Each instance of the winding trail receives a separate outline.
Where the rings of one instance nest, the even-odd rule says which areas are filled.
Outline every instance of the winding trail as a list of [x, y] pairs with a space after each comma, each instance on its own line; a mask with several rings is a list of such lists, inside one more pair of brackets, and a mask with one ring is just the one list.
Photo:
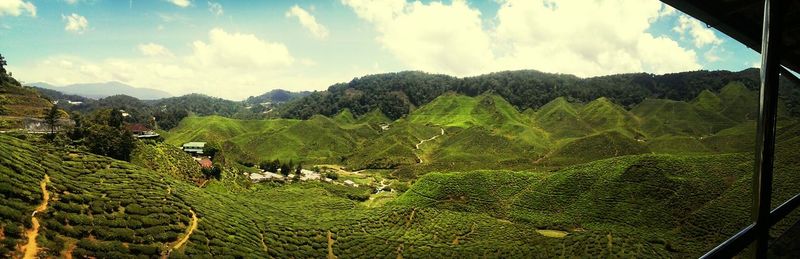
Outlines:
[[334, 255], [333, 250], [333, 245], [335, 241], [333, 238], [333, 235], [331, 231], [328, 231], [327, 236], [327, 247], [328, 253], [326, 258], [329, 259], [335, 259], [338, 258]]
[[26, 245], [21, 248], [24, 252], [23, 259], [32, 259], [36, 257], [38, 250], [38, 245], [36, 239], [38, 235], [40, 224], [38, 220], [35, 216], [37, 212], [42, 212], [47, 209], [50, 195], [46, 188], [49, 181], [49, 177], [46, 173], [44, 177], [40, 183], [40, 187], [42, 191], [43, 195], [43, 200], [41, 204], [34, 210], [31, 216], [32, 228], [25, 231], [28, 241]]
[[[421, 145], [426, 142], [429, 141], [435, 140], [437, 138], [444, 135], [445, 133], [444, 129], [442, 127], [441, 129], [441, 133], [438, 135], [436, 135], [428, 139], [421, 140], [420, 142], [415, 145], [415, 149], [419, 150]], [[418, 164], [424, 163], [420, 155], [418, 154], [414, 154], [417, 156], [418, 160]]]
[[443, 128], [441, 128], [441, 133], [440, 135], [436, 135], [428, 139], [422, 140], [417, 144], [415, 146], [416, 149], [420, 149], [419, 146], [425, 142], [434, 140], [440, 136], [442, 136], [446, 133], [445, 132]]
[[187, 228], [185, 235], [172, 246], [162, 258], [168, 258], [172, 251], [180, 248], [186, 243], [193, 232], [193, 231], [197, 229], [198, 225], [198, 219], [195, 212], [191, 209], [189, 210], [192, 215], [192, 220], [190, 224], [189, 228]]

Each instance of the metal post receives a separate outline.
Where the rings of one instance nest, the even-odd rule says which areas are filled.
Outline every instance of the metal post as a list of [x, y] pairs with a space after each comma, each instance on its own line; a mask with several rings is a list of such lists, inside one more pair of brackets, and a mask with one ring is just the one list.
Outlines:
[[760, 75], [761, 79], [758, 122], [757, 127], [755, 162], [754, 189], [755, 193], [754, 198], [755, 206], [756, 258], [765, 258], [767, 253], [769, 237], [769, 232], [771, 225], [770, 218], [775, 138], [778, 89], [780, 65], [781, 34], [782, 30], [781, 4], [782, 0], [764, 0], [764, 10], [761, 52], [762, 61]]

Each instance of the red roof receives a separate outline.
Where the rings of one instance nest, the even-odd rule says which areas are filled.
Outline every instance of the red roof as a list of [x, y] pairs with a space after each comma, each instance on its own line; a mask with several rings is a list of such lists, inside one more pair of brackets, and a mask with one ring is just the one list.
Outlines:
[[197, 162], [202, 166], [200, 167], [207, 168], [211, 168], [213, 165], [212, 161], [208, 158], [203, 158]]
[[150, 131], [150, 129], [146, 126], [144, 124], [140, 124], [136, 123], [137, 124], [126, 124], [127, 128], [133, 132], [141, 132]]

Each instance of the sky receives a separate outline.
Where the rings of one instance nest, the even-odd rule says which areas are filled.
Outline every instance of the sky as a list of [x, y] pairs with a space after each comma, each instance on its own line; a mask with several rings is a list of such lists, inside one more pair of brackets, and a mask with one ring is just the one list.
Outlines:
[[174, 95], [197, 93], [238, 100], [274, 89], [301, 90], [323, 90], [333, 84], [370, 74], [415, 70], [464, 77], [500, 71], [529, 69], [588, 77], [621, 73], [644, 72], [659, 74], [705, 69], [737, 71], [759, 65], [759, 54], [701, 22], [655, 0], [446, 0], [442, 1], [392, 0], [290, 0], [284, 1], [176, 0], [0, 0], [0, 50], [15, 78], [27, 83], [44, 82], [56, 85], [117, 81], [138, 87], [159, 89]]

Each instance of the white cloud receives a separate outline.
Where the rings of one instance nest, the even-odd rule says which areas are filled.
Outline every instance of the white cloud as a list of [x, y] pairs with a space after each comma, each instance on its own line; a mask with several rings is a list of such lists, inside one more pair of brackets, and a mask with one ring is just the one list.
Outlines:
[[157, 57], [162, 56], [169, 57], [174, 56], [167, 48], [161, 45], [153, 43], [149, 43], [147, 44], [142, 44], [138, 45], [138, 48], [143, 55], [148, 56]]
[[220, 16], [224, 14], [224, 10], [221, 4], [216, 2], [208, 1], [208, 10], [213, 14], [217, 16]]
[[722, 43], [722, 40], [718, 37], [716, 35], [713, 30], [709, 29], [698, 20], [693, 18], [686, 15], [680, 15], [678, 19], [678, 25], [672, 29], [679, 33], [683, 38], [688, 34], [693, 42], [695, 46], [699, 48], [709, 44], [714, 45], [718, 45]]
[[344, 4], [351, 7], [359, 17], [374, 24], [380, 35], [377, 40], [390, 52], [402, 62], [414, 69], [459, 75], [467, 75], [486, 71], [494, 58], [490, 48], [491, 42], [489, 35], [483, 31], [480, 12], [469, 7], [466, 2], [457, 0], [448, 5], [440, 2], [433, 2], [429, 4], [424, 4], [420, 2], [407, 3], [402, 0], [393, 1], [343, 0]]
[[191, 52], [185, 55], [178, 55], [161, 45], [154, 43], [143, 43], [136, 46], [143, 55], [131, 58], [110, 58], [98, 60], [66, 55], [50, 56], [38, 62], [34, 62], [14, 68], [15, 73], [21, 80], [40, 81], [61, 85], [92, 82], [120, 81], [134, 86], [157, 88], [175, 94], [200, 93], [237, 100], [252, 95], [257, 95], [276, 88], [292, 90], [324, 89], [331, 84], [352, 78], [361, 74], [346, 68], [335, 72], [323, 73], [310, 77], [304, 74], [315, 62], [306, 58], [293, 58], [284, 44], [269, 41], [251, 34], [237, 33], [230, 33], [220, 29], [211, 29], [208, 34], [208, 38], [193, 42]]
[[705, 52], [703, 56], [706, 61], [712, 63], [721, 60], [720, 53], [724, 52], [726, 50], [720, 46], [714, 45], [716, 46], [712, 46], [709, 50]]
[[88, 20], [84, 17], [75, 13], [70, 14], [72, 15], [66, 16], [62, 15], [62, 20], [66, 20], [65, 30], [76, 33], [81, 34], [87, 30], [88, 26]]
[[660, 10], [658, 16], [660, 17], [671, 16], [677, 13], [675, 9], [672, 6], [664, 4]]
[[[626, 0], [594, 1], [590, 2], [564, 1], [556, 3], [552, 1], [531, 1], [509, 0], [504, 1], [497, 15], [496, 39], [501, 50], [506, 52], [499, 65], [503, 69], [520, 69], [528, 67], [549, 72], [571, 73], [580, 76], [593, 76], [618, 73], [647, 71], [657, 73], [691, 70], [700, 68], [694, 51], [681, 48], [675, 41], [664, 37], [655, 37], [646, 31], [653, 21], [664, 15], [663, 5], [656, 1]], [[625, 6], [624, 10], [618, 6]]]
[[187, 7], [191, 5], [191, 0], [166, 0], [169, 2], [179, 7], [183, 8]]
[[28, 2], [20, 0], [2, 0], [0, 3], [0, 16], [6, 16], [4, 15], [15, 16], [19, 16], [26, 12], [31, 16], [34, 17], [36, 16], [37, 8], [32, 2]]
[[218, 27], [209, 31], [209, 42], [197, 41], [193, 42], [193, 54], [188, 58], [191, 63], [201, 66], [228, 67], [246, 67], [277, 68], [290, 65], [295, 61], [284, 44], [265, 41], [252, 34], [228, 33]]
[[312, 33], [313, 36], [318, 39], [326, 39], [329, 33], [326, 27], [322, 25], [317, 22], [315, 17], [299, 6], [295, 5], [290, 10], [285, 13], [286, 17], [296, 17], [302, 26]]
[[455, 0], [448, 4], [437, 2], [426, 4], [401, 0], [373, 1], [369, 0], [341, 0], [343, 4], [350, 7], [362, 19], [372, 24], [379, 34], [377, 41], [408, 68], [465, 76], [501, 70], [524, 69], [535, 69], [548, 72], [570, 73], [580, 76], [592, 76], [616, 73], [647, 71], [657, 73], [691, 70], [700, 68], [695, 51], [682, 48], [673, 40], [663, 37], [655, 37], [647, 31], [652, 23], [664, 16], [672, 15], [675, 11], [657, 1], [623, 0], [592, 1], [512, 0], [499, 0], [500, 7], [496, 16], [484, 23], [485, 19], [477, 9], [470, 7], [464, 0]]

